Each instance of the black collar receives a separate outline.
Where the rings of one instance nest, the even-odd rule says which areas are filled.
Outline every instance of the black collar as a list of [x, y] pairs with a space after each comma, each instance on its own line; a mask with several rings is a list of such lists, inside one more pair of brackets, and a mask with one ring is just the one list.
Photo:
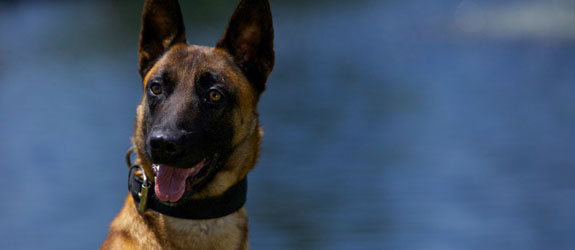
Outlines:
[[[173, 217], [198, 220], [205, 219], [211, 219], [223, 217], [235, 212], [245, 205], [247, 193], [247, 178], [235, 184], [226, 191], [220, 196], [201, 199], [192, 199], [180, 202], [175, 205], [168, 205], [160, 201], [156, 196], [154, 190], [154, 182], [148, 181], [147, 194], [147, 200], [142, 210], [148, 208], [160, 213]], [[131, 166], [129, 173], [128, 187], [133, 198], [137, 209], [139, 206], [140, 198], [144, 181], [142, 178], [134, 174], [134, 171], [141, 168], [138, 166]]]

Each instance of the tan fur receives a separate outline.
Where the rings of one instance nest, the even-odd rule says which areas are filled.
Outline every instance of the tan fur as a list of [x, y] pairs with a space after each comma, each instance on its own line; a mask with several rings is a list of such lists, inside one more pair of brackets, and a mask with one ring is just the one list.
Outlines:
[[222, 218], [207, 220], [187, 220], [179, 219], [163, 215], [150, 210], [146, 211], [142, 217], [136, 209], [131, 196], [127, 196], [124, 207], [112, 223], [109, 236], [100, 249], [148, 249], [152, 250], [169, 249], [200, 249], [204, 250], [233, 249], [248, 249], [247, 214], [244, 208], [241, 209], [234, 213]]

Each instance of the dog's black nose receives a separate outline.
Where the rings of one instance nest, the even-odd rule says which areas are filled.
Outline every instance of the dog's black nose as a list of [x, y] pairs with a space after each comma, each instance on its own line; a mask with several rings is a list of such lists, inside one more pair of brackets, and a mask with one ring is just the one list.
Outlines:
[[182, 148], [181, 141], [181, 136], [171, 133], [164, 131], [154, 131], [149, 135], [148, 140], [148, 144], [152, 158], [159, 160], [168, 160], [172, 157], [177, 155], [181, 152]]

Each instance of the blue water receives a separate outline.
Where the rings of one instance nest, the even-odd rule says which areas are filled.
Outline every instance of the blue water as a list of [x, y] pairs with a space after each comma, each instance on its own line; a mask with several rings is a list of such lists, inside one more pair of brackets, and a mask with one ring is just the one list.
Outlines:
[[[248, 209], [250, 216], [250, 240], [253, 249], [558, 249], [573, 249], [575, 242], [575, 0], [536, 1], [438, 1], [406, 0], [402, 1], [296, 2], [272, 1], [276, 34], [277, 64], [260, 103], [260, 116], [266, 134], [258, 167], [250, 174]], [[142, 89], [136, 72], [140, 3], [95, 2], [16, 2], [12, 4], [0, 3], [0, 200], [0, 243], [3, 249], [95, 249], [104, 240], [109, 223], [121, 207], [125, 196], [127, 171], [123, 161]], [[219, 38], [235, 2], [224, 2], [206, 18], [186, 15], [190, 42], [211, 45]], [[183, 9], [199, 7], [191, 3]]]

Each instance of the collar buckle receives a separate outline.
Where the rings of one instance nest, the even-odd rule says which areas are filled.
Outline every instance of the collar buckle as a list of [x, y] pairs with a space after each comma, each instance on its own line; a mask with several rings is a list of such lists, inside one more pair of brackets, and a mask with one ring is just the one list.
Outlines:
[[130, 176], [132, 173], [132, 168], [139, 168], [141, 172], [143, 180], [141, 186], [140, 190], [137, 194], [140, 199], [140, 201], [138, 205], [138, 210], [141, 214], [142, 213], [147, 209], [148, 197], [149, 190], [152, 185], [148, 182], [146, 173], [145, 172], [144, 168], [141, 167], [132, 163], [132, 157], [135, 153], [136, 152], [135, 147], [131, 147], [127, 152], [125, 158], [127, 166], [130, 168]]

